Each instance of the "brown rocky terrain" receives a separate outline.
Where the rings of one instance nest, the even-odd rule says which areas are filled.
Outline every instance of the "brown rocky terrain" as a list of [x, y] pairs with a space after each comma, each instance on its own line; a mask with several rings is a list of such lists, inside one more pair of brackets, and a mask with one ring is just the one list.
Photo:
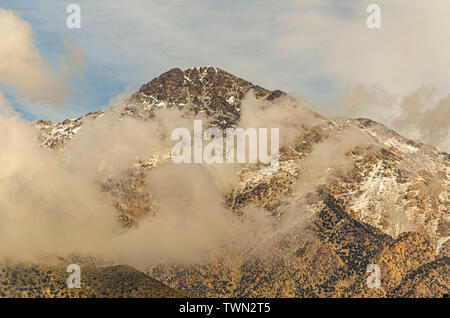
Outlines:
[[81, 266], [81, 288], [67, 288], [66, 280], [70, 273], [65, 272], [69, 262], [62, 259], [50, 262], [34, 263], [7, 263], [0, 265], [0, 297], [41, 298], [50, 298], [54, 297], [71, 298], [99, 298], [144, 297], [149, 298], [172, 297], [192, 297], [193, 294], [173, 289], [147, 276], [130, 266], [124, 265], [101, 267]]
[[[272, 175], [263, 175], [257, 166], [244, 166], [237, 175], [239, 181], [230, 192], [223, 193], [223, 204], [232, 214], [241, 215], [248, 206], [255, 206], [268, 212], [276, 220], [282, 218], [287, 209], [300, 213], [305, 209], [311, 212], [310, 220], [276, 236], [269, 252], [232, 250], [227, 254], [188, 264], [149, 264], [141, 269], [147, 274], [174, 288], [187, 290], [199, 296], [247, 297], [440, 297], [450, 291], [448, 275], [450, 222], [449, 217], [450, 156], [432, 147], [406, 139], [384, 126], [368, 119], [327, 118], [310, 111], [315, 120], [304, 125], [293, 142], [282, 146], [280, 154], [280, 169]], [[280, 90], [269, 91], [212, 66], [185, 70], [173, 69], [147, 83], [120, 105], [112, 108], [120, 111], [119, 116], [129, 116], [152, 123], [157, 109], [175, 107], [187, 113], [202, 114], [210, 118], [212, 125], [222, 128], [235, 127], [239, 122], [243, 98], [251, 89], [259, 100], [274, 108], [288, 96]], [[101, 180], [101, 188], [111, 196], [119, 219], [132, 230], [142, 218], [150, 217], [159, 211], [153, 206], [152, 190], [146, 182], [147, 172], [158, 168], [161, 163], [170, 160], [170, 156], [156, 155], [151, 158], [140, 158], [122, 178]], [[109, 111], [108, 109], [56, 124], [41, 121], [32, 123], [40, 132], [42, 147], [61, 151], [87, 123], [92, 123]], [[343, 150], [341, 161], [345, 160], [345, 165], [335, 165], [331, 159], [311, 170], [311, 161], [317, 161], [317, 150], [324, 144], [328, 150], [337, 144], [336, 152]], [[369, 289], [366, 284], [367, 276], [366, 269], [369, 264], [376, 264], [382, 269], [382, 288]], [[364, 137], [364, 143], [344, 145], [346, 138], [356, 132]], [[297, 191], [302, 183], [313, 184], [307, 191]]]

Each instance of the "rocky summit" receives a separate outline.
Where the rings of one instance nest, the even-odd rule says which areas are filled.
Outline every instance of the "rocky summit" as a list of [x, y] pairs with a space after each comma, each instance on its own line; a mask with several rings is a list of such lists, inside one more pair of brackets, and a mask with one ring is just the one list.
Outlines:
[[[280, 148], [280, 167], [275, 174], [263, 174], [256, 165], [244, 165], [236, 174], [237, 182], [223, 194], [223, 206], [234, 216], [244, 215], [249, 207], [254, 207], [270, 216], [274, 223], [282, 221], [284, 216], [307, 210], [311, 212], [307, 222], [295, 223], [287, 230], [273, 232], [270, 253], [262, 253], [260, 249], [239, 250], [187, 263], [154, 263], [138, 268], [145, 274], [169, 286], [171, 295], [176, 295], [174, 290], [184, 290], [195, 295], [211, 297], [441, 297], [450, 291], [449, 267], [450, 237], [449, 189], [450, 183], [450, 155], [431, 146], [413, 141], [370, 119], [328, 118], [308, 109], [311, 120], [299, 124], [297, 134]], [[62, 151], [86, 125], [94, 126], [98, 119], [112, 112], [116, 119], [131, 117], [152, 125], [158, 115], [157, 110], [175, 108], [186, 114], [200, 115], [210, 120], [211, 125], [221, 128], [236, 127], [240, 122], [245, 96], [250, 92], [269, 110], [285, 103], [297, 102], [281, 90], [270, 91], [214, 67], [200, 67], [183, 70], [175, 68], [150, 81], [118, 105], [78, 118], [56, 123], [38, 121], [31, 123], [38, 131], [42, 147], [54, 151]], [[99, 187], [112, 198], [112, 205], [127, 231], [133, 231], [141, 220], [150, 218], [158, 213], [146, 175], [170, 159], [170, 154], [156, 154], [150, 158], [138, 158], [124, 176], [101, 180]], [[369, 289], [367, 281], [372, 273], [367, 271], [369, 264], [377, 264], [381, 273], [381, 286]], [[365, 142], [354, 143], [349, 136], [357, 136]]]

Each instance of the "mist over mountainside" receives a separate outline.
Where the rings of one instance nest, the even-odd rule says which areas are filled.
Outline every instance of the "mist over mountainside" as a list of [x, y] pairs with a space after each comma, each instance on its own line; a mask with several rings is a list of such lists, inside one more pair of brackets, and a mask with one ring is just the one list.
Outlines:
[[[49, 249], [68, 255], [82, 253], [133, 265], [173, 288], [185, 289], [199, 296], [272, 297], [380, 296], [385, 297], [407, 296], [438, 297], [449, 292], [450, 222], [449, 217], [450, 155], [431, 146], [410, 140], [383, 125], [369, 119], [332, 118], [318, 114], [307, 102], [292, 97], [279, 90], [269, 91], [214, 67], [201, 67], [184, 70], [173, 69], [154, 79], [112, 107], [59, 123], [33, 121], [42, 148], [58, 156], [64, 168], [86, 180], [99, 191], [92, 200], [107, 203], [122, 226], [102, 229], [89, 250]], [[258, 164], [173, 164], [170, 159], [170, 132], [177, 127], [192, 129], [193, 118], [203, 119], [205, 128], [251, 127], [280, 128], [280, 162], [278, 171], [272, 175], [262, 174]], [[369, 289], [366, 285], [368, 264], [381, 266], [382, 288]]]
[[[384, 1], [371, 5], [362, 0], [349, 4], [330, 0], [277, 3], [199, 3], [145, 1], [66, 4], [55, 0], [27, 4], [5, 0], [0, 9], [0, 297], [372, 297], [448, 297], [450, 290], [450, 197], [450, 106], [447, 31], [449, 1]], [[140, 88], [119, 95], [102, 108], [98, 107], [127, 86]], [[221, 65], [180, 69], [200, 62]], [[147, 76], [165, 72], [148, 82]]]

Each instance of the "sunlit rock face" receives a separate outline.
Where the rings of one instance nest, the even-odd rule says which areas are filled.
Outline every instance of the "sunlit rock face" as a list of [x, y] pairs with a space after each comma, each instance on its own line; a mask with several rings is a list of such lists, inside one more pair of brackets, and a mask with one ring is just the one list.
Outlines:
[[[245, 165], [235, 171], [237, 182], [223, 193], [223, 207], [234, 217], [242, 217], [251, 206], [268, 215], [274, 227], [272, 234], [261, 234], [262, 241], [271, 243], [252, 249], [237, 246], [212, 255], [203, 255], [195, 262], [179, 264], [165, 263], [142, 265], [144, 272], [174, 288], [184, 289], [201, 296], [266, 297], [348, 297], [357, 296], [380, 297], [440, 297], [450, 290], [448, 275], [450, 226], [449, 217], [450, 156], [434, 148], [405, 138], [379, 123], [366, 119], [328, 118], [305, 108], [308, 120], [299, 119], [299, 128], [291, 140], [280, 147], [280, 169], [272, 175], [262, 174], [258, 166]], [[173, 69], [143, 85], [140, 90], [113, 107], [78, 118], [57, 123], [39, 121], [32, 123], [38, 129], [42, 147], [62, 152], [86, 125], [94, 125], [98, 119], [111, 114], [115, 121], [129, 116], [153, 125], [158, 119], [158, 110], [175, 108], [187, 116], [205, 116], [211, 125], [222, 129], [239, 125], [246, 95], [250, 92], [269, 108], [279, 107], [292, 98], [279, 90], [269, 91], [214, 67], [201, 67], [184, 70]], [[126, 173], [118, 177], [99, 180], [99, 186], [110, 196], [118, 218], [132, 231], [143, 220], [159, 214], [147, 174], [171, 159], [168, 153], [156, 153], [148, 158], [138, 158]], [[366, 286], [368, 264], [377, 264], [381, 270], [381, 288], [371, 289]], [[287, 218], [289, 226], [280, 226]]]

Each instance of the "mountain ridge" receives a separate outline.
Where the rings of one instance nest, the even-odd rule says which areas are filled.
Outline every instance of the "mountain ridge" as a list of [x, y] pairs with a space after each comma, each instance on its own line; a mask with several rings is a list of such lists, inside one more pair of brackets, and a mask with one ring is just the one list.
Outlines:
[[[417, 282], [417, 268], [425, 268], [420, 275], [425, 280], [439, 271], [441, 277], [448, 266], [450, 235], [449, 215], [450, 155], [431, 146], [415, 142], [370, 119], [327, 118], [312, 112], [317, 120], [314, 124], [303, 127], [294, 141], [280, 149], [280, 170], [273, 175], [263, 176], [257, 167], [247, 167], [238, 173], [239, 182], [230, 193], [223, 193], [225, 208], [239, 214], [246, 206], [255, 205], [279, 218], [287, 208], [296, 209], [301, 205], [314, 212], [317, 219], [309, 226], [315, 239], [307, 244], [292, 237], [292, 255], [286, 261], [283, 255], [275, 255], [273, 261], [260, 260], [257, 256], [242, 263], [236, 272], [220, 262], [212, 264], [206, 263], [178, 267], [152, 266], [142, 269], [148, 274], [174, 288], [181, 288], [202, 296], [287, 296], [291, 297], [306, 296], [408, 296], [421, 295], [438, 297], [442, 293], [448, 292], [449, 285], [426, 288]], [[269, 91], [214, 67], [201, 67], [184, 70], [172, 69], [147, 83], [119, 105], [112, 108], [119, 110], [118, 117], [126, 116], [151, 122], [157, 109], [175, 107], [180, 110], [204, 115], [211, 120], [211, 124], [220, 128], [233, 127], [239, 123], [243, 98], [252, 90], [257, 100], [274, 106], [290, 96], [279, 90]], [[125, 179], [105, 181], [103, 188], [114, 196], [114, 205], [121, 221], [132, 228], [142, 218], [158, 212], [153, 210], [151, 191], [145, 183], [145, 173], [170, 160], [170, 156], [157, 156], [152, 158], [141, 158]], [[31, 123], [39, 130], [42, 148], [63, 150], [83, 127], [86, 122], [94, 122], [110, 110], [104, 110], [55, 124], [39, 121]], [[365, 267], [372, 261], [381, 263], [395, 273], [380, 291], [367, 290], [364, 284], [366, 276]], [[319, 167], [314, 166], [315, 175], [309, 175], [308, 164], [317, 159], [316, 151], [322, 147], [328, 149], [326, 154], [343, 151], [342, 156], [351, 166], [345, 171], [330, 160]], [[296, 194], [295, 185], [311, 177], [317, 189], [301, 195]], [[345, 140], [355, 131], [369, 141], [362, 145], [346, 145]], [[394, 244], [407, 254], [405, 259], [385, 255], [394, 255], [389, 244]], [[427, 257], [418, 263], [415, 256], [416, 250], [424, 250]], [[217, 276], [217, 271], [230, 274], [224, 281]], [[415, 293], [409, 293], [408, 286], [413, 280]], [[304, 246], [303, 252], [297, 251], [295, 245]], [[301, 259], [307, 262], [304, 266], [296, 265]], [[317, 263], [311, 261], [320, 250]], [[403, 266], [406, 270], [397, 272], [396, 266]], [[289, 267], [296, 268], [296, 274], [290, 272]], [[330, 274], [322, 278], [324, 270]]]

